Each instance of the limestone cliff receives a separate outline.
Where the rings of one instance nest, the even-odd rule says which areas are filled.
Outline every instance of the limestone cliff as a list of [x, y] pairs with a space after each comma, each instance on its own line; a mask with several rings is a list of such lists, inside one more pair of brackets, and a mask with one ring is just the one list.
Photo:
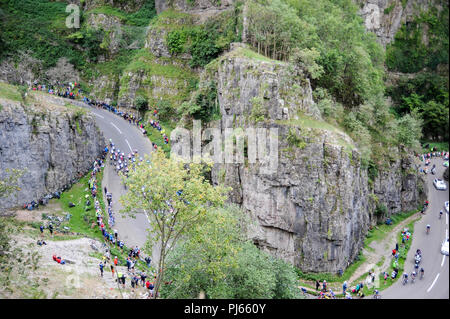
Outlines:
[[417, 15], [421, 12], [425, 11], [432, 6], [441, 9], [440, 0], [359, 0], [355, 0], [360, 6], [360, 14], [364, 20], [365, 25], [367, 30], [374, 32], [377, 36], [379, 43], [386, 47], [386, 45], [394, 40], [395, 35], [401, 26], [408, 23]]
[[347, 267], [359, 254], [369, 227], [377, 222], [376, 207], [382, 204], [386, 206], [389, 214], [416, 208], [422, 199], [423, 181], [418, 177], [413, 158], [407, 155], [400, 155], [372, 181], [369, 181], [368, 170], [362, 166], [357, 146], [342, 130], [323, 121], [313, 100], [309, 80], [285, 63], [270, 60], [239, 46], [209, 66], [201, 81], [216, 81], [221, 120], [210, 123], [208, 127], [218, 127], [222, 133], [228, 128], [278, 128], [278, 167], [276, 171], [268, 174], [262, 173], [261, 168], [264, 164], [239, 163], [235, 164], [215, 164], [212, 173], [213, 183], [223, 183], [231, 187], [230, 200], [241, 205], [243, 209], [252, 216], [255, 223], [251, 232], [253, 240], [259, 247], [300, 267], [305, 272], [336, 272]]
[[0, 178], [4, 177], [5, 169], [20, 169], [26, 171], [19, 181], [20, 191], [14, 196], [10, 196], [0, 201], [0, 208], [14, 207], [33, 200], [37, 201], [46, 195], [67, 188], [82, 175], [87, 172], [95, 160], [101, 153], [105, 145], [103, 136], [97, 127], [93, 118], [85, 110], [72, 106], [64, 106], [64, 101], [41, 96], [36, 100], [24, 104], [18, 101], [13, 101], [0, 97], [0, 104], [2, 108], [0, 112]]

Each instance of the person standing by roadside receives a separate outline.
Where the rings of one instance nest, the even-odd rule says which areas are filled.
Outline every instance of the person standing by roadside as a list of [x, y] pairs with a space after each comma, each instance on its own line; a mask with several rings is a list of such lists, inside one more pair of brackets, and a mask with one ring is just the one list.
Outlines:
[[142, 286], [145, 287], [146, 278], [147, 276], [145, 272], [142, 272], [141, 274]]
[[53, 225], [50, 223], [48, 227], [52, 237], [53, 237]]
[[347, 288], [347, 281], [344, 281], [343, 286], [343, 295], [345, 295]]
[[103, 272], [104, 266], [103, 262], [100, 262], [99, 267], [101, 275], [102, 278], [103, 276]]
[[317, 279], [315, 285], [316, 283], [316, 291], [318, 291], [320, 287], [320, 283]]

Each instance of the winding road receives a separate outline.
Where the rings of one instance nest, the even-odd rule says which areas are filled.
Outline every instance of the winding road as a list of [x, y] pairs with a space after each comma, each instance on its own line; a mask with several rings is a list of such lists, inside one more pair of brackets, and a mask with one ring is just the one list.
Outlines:
[[[442, 158], [433, 158], [430, 165], [436, 164], [436, 175], [427, 174], [425, 178], [427, 182], [429, 191], [428, 198], [430, 204], [424, 215], [414, 226], [414, 233], [412, 239], [412, 244], [405, 263], [405, 270], [409, 275], [414, 269], [414, 256], [417, 249], [422, 250], [422, 259], [419, 267], [424, 267], [424, 275], [423, 279], [417, 278], [414, 284], [409, 279], [407, 284], [403, 286], [401, 278], [394, 284], [386, 290], [381, 292], [383, 299], [449, 299], [449, 257], [440, 253], [442, 242], [447, 239], [449, 235], [449, 216], [444, 207], [444, 202], [449, 200], [448, 182], [446, 191], [438, 190], [434, 187], [433, 182], [434, 178], [441, 178], [445, 169]], [[431, 226], [430, 233], [426, 235], [426, 227], [427, 223]], [[439, 211], [444, 211], [442, 218], [439, 220]]]
[[[444, 171], [442, 158], [435, 158], [431, 160], [431, 165], [436, 164], [436, 175], [429, 174], [425, 177], [427, 182], [429, 191], [428, 198], [430, 204], [424, 216], [415, 224], [412, 244], [405, 263], [405, 270], [409, 275], [414, 268], [414, 255], [417, 249], [422, 249], [422, 260], [420, 266], [424, 268], [425, 274], [423, 279], [417, 278], [414, 284], [410, 283], [403, 285], [400, 279], [393, 285], [381, 293], [383, 299], [449, 299], [449, 257], [441, 254], [440, 250], [442, 242], [449, 237], [449, 216], [444, 207], [444, 203], [449, 197], [449, 190], [439, 191], [433, 185], [434, 178], [441, 178]], [[141, 133], [139, 129], [122, 118], [104, 109], [95, 108], [82, 103], [75, 103], [88, 109], [94, 114], [97, 123], [107, 140], [112, 139], [116, 147], [126, 154], [137, 148], [140, 156], [151, 153], [152, 147], [150, 140]], [[128, 246], [137, 245], [142, 248], [146, 241], [149, 224], [147, 216], [143, 213], [137, 214], [135, 218], [122, 216], [119, 212], [122, 208], [118, 200], [126, 191], [121, 182], [120, 178], [115, 172], [112, 166], [108, 164], [105, 170], [103, 184], [113, 195], [113, 210], [115, 214], [116, 224], [114, 228], [118, 230], [119, 236]], [[426, 235], [426, 224], [431, 224], [431, 233]], [[444, 212], [443, 217], [439, 219], [439, 210]]]
[[[83, 103], [77, 103], [77, 105], [82, 106], [89, 109], [94, 116], [97, 124], [105, 137], [107, 141], [112, 140], [116, 148], [120, 149], [126, 155], [138, 149], [138, 155], [143, 156], [146, 154], [150, 155], [152, 149], [152, 145], [148, 137], [144, 136], [137, 126], [130, 124], [123, 118], [107, 110], [89, 106]], [[112, 206], [115, 219], [115, 226], [112, 228], [117, 229], [119, 237], [129, 247], [137, 246], [142, 248], [146, 242], [148, 233], [149, 223], [148, 217], [144, 213], [136, 214], [135, 218], [128, 216], [123, 216], [118, 212], [123, 208], [119, 200], [120, 196], [124, 195], [126, 191], [122, 183], [120, 178], [107, 160], [103, 177], [102, 186], [107, 188], [108, 192], [111, 192], [113, 196]]]

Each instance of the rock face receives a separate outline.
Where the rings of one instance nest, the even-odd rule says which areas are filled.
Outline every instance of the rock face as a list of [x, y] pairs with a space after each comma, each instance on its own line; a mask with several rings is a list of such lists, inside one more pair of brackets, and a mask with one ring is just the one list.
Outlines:
[[[412, 158], [405, 156], [396, 160], [370, 184], [367, 169], [361, 167], [360, 156], [352, 141], [345, 133], [321, 120], [320, 113], [314, 103], [308, 79], [292, 70], [284, 63], [246, 57], [244, 48], [237, 48], [220, 59], [212, 72], [207, 70], [217, 83], [217, 95], [222, 120], [209, 124], [210, 128], [217, 125], [223, 135], [225, 128], [248, 128], [253, 127], [278, 129], [278, 165], [275, 171], [265, 174], [261, 169], [265, 164], [257, 163], [215, 164], [212, 171], [212, 182], [231, 186], [230, 200], [241, 205], [244, 210], [250, 214], [255, 222], [251, 232], [253, 241], [261, 248], [296, 265], [306, 272], [336, 272], [347, 267], [359, 254], [369, 227], [377, 222], [375, 211], [377, 203], [386, 205], [390, 214], [416, 208], [423, 196], [418, 189], [423, 189], [422, 180], [417, 176]], [[261, 117], [255, 121], [255, 107]]]
[[185, 12], [200, 11], [211, 10], [219, 10], [228, 9], [234, 2], [234, 0], [219, 0], [221, 1], [213, 0], [195, 0], [191, 1], [185, 0], [155, 0], [155, 7], [158, 14], [167, 9], [172, 8], [176, 10]]
[[409, 0], [405, 1], [397, 0], [356, 0], [360, 5], [360, 14], [364, 20], [366, 29], [373, 32], [377, 35], [379, 43], [386, 47], [386, 45], [394, 40], [394, 37], [400, 27], [409, 21], [420, 12], [428, 9], [430, 5], [439, 8], [440, 6], [437, 0], [427, 1], [429, 0]]
[[97, 127], [93, 118], [84, 111], [63, 106], [56, 106], [53, 101], [40, 101], [41, 105], [36, 104], [24, 106], [17, 102], [0, 98], [0, 103], [3, 107], [0, 113], [0, 178], [4, 177], [6, 168], [27, 169], [19, 181], [20, 191], [14, 196], [10, 196], [0, 201], [0, 208], [14, 207], [33, 200], [37, 201], [46, 195], [66, 188], [87, 172], [92, 165], [94, 160], [100, 155], [105, 145], [103, 136]]
[[[108, 45], [107, 49], [110, 56], [113, 56], [117, 54], [120, 48], [123, 35], [122, 34], [122, 26], [119, 18], [113, 16], [109, 16], [101, 13], [99, 14], [89, 14], [87, 22], [89, 26], [95, 29], [102, 29], [106, 31], [105, 37], [108, 37], [107, 41], [103, 41], [109, 44]], [[106, 60], [103, 56], [100, 60]]]

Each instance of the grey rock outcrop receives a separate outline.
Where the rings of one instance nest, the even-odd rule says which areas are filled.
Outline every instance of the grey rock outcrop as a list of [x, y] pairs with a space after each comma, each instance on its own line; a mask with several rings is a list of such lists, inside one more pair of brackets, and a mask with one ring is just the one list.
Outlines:
[[405, 1], [397, 0], [358, 0], [356, 1], [360, 6], [360, 14], [364, 20], [365, 26], [368, 31], [374, 32], [377, 36], [379, 43], [386, 47], [386, 45], [394, 40], [395, 35], [401, 26], [411, 20], [420, 12], [428, 9], [430, 5], [439, 8], [441, 7], [437, 1], [419, 0], [409, 0]]
[[218, 1], [214, 0], [196, 0], [192, 1], [182, 0], [155, 0], [155, 7], [158, 14], [167, 9], [170, 8], [181, 11], [186, 12], [203, 11], [203, 13], [210, 10], [221, 10], [228, 9], [234, 2], [234, 0], [222, 0]]
[[0, 202], [0, 208], [14, 207], [33, 200], [37, 201], [46, 195], [67, 188], [81, 176], [88, 172], [94, 161], [101, 153], [105, 145], [105, 141], [92, 116], [76, 108], [55, 105], [54, 101], [44, 99], [39, 102], [30, 105], [24, 106], [17, 102], [0, 98], [1, 109], [0, 114], [0, 178], [4, 178], [5, 169], [16, 169], [25, 170], [24, 174], [19, 181], [20, 190], [14, 195], [4, 198]]
[[[274, 255], [290, 262], [308, 272], [336, 272], [347, 267], [358, 256], [369, 228], [377, 222], [375, 211], [377, 203], [384, 204], [388, 209], [389, 214], [416, 208], [424, 195], [419, 192], [424, 183], [417, 175], [412, 156], [402, 155], [376, 177], [370, 186], [367, 169], [362, 167], [358, 150], [351, 138], [337, 128], [323, 122], [319, 111], [314, 103], [308, 79], [298, 75], [284, 63], [246, 56], [244, 49], [238, 47], [218, 60], [215, 70], [207, 70], [208, 76], [203, 76], [202, 81], [214, 79], [217, 83], [217, 93], [221, 116], [220, 121], [209, 123], [209, 127], [218, 127], [222, 135], [226, 128], [248, 128], [253, 127], [278, 129], [278, 165], [276, 171], [268, 173], [262, 172], [263, 163], [215, 164], [212, 170], [212, 179], [215, 184], [222, 183], [231, 187], [230, 201], [237, 203], [255, 220], [250, 233], [255, 244]], [[258, 112], [264, 117], [256, 121], [252, 120], [252, 115], [255, 111], [255, 98], [261, 100]]]

